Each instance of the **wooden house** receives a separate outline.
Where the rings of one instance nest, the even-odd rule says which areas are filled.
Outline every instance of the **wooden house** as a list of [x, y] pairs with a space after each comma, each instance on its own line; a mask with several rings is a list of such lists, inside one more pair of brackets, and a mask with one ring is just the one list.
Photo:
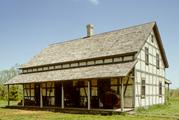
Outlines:
[[166, 100], [165, 97], [165, 93], [166, 83], [168, 86], [170, 82], [165, 78], [165, 68], [169, 67], [162, 42], [156, 22], [152, 22], [130, 27], [109, 32], [93, 35], [93, 26], [89, 24], [87, 27], [87, 36], [79, 39], [52, 44], [47, 47], [25, 64], [24, 64], [19, 68], [20, 72], [19, 75], [8, 81], [5, 85], [9, 85], [18, 84], [23, 85], [23, 95], [22, 106], [39, 106], [40, 108], [49, 107], [55, 107], [61, 109], [76, 108], [90, 110], [118, 110], [123, 112], [128, 109], [133, 109], [139, 107], [145, 107], [157, 104], [164, 104]]

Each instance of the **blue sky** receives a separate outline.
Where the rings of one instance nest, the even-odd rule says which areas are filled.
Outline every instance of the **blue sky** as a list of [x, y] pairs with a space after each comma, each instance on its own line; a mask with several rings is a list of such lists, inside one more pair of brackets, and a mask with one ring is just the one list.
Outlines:
[[170, 67], [167, 71], [167, 78], [172, 80], [173, 84], [171, 86], [175, 88], [179, 87], [179, 81], [178, 77], [179, 71], [179, 14], [179, 0], [0, 0], [0, 69], [1, 70], [7, 69], [16, 64], [16, 63], [21, 64], [26, 62], [36, 54], [42, 49], [48, 46], [49, 44], [59, 42], [76, 38], [82, 37], [86, 35], [86, 24], [91, 23], [94, 25], [95, 33], [99, 33], [109, 31], [134, 25], [148, 22], [153, 21], [157, 21], [160, 32], [166, 52], [170, 66]]

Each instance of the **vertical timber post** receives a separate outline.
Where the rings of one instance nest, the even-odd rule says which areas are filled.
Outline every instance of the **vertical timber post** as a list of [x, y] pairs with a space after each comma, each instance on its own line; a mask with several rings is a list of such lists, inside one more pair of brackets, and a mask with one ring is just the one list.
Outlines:
[[168, 104], [169, 103], [170, 97], [170, 88], [168, 83], [168, 87], [167, 100]]
[[90, 101], [91, 103], [90, 96], [90, 81], [88, 81], [88, 109], [89, 111], [91, 107], [90, 103], [91, 105]]
[[7, 98], [8, 102], [8, 106], [10, 106], [10, 101], [9, 96], [10, 98], [9, 93], [9, 83], [7, 86], [8, 91]]
[[43, 108], [43, 98], [42, 94], [43, 90], [42, 88], [42, 84], [40, 84], [40, 108]]
[[64, 109], [64, 86], [62, 81], [61, 88], [61, 93], [62, 91], [61, 96], [61, 108]]
[[123, 96], [124, 92], [123, 88], [124, 90], [123, 85], [123, 78], [121, 78], [121, 112], [124, 112], [124, 94]]
[[24, 84], [22, 85], [23, 87], [22, 93], [23, 91], [22, 96], [23, 97], [22, 100], [23, 98], [22, 102], [22, 106], [25, 106], [25, 102], [24, 93]]

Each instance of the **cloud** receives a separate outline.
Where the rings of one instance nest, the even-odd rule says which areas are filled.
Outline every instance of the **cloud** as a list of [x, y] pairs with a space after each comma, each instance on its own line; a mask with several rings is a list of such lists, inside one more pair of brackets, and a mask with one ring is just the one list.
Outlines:
[[98, 5], [99, 4], [99, 0], [87, 0], [94, 5]]

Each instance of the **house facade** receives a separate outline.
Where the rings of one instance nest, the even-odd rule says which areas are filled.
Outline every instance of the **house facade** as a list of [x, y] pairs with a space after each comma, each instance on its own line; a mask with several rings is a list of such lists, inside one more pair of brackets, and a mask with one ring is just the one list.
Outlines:
[[155, 22], [152, 22], [109, 32], [93, 35], [93, 25], [87, 25], [87, 37], [50, 45], [35, 56], [27, 63], [21, 66], [19, 75], [8, 81], [5, 85], [8, 85], [19, 84], [23, 85], [23, 95], [22, 106], [38, 106], [42, 108], [45, 107], [54, 107], [62, 109], [75, 108], [81, 108], [89, 110], [98, 109], [104, 110], [106, 109], [124, 111], [128, 109], [133, 109], [139, 107], [145, 107], [157, 104], [164, 104], [166, 101], [166, 84], [169, 85], [169, 83], [165, 77], [165, 68], [169, 67], [163, 46], [157, 26]]

